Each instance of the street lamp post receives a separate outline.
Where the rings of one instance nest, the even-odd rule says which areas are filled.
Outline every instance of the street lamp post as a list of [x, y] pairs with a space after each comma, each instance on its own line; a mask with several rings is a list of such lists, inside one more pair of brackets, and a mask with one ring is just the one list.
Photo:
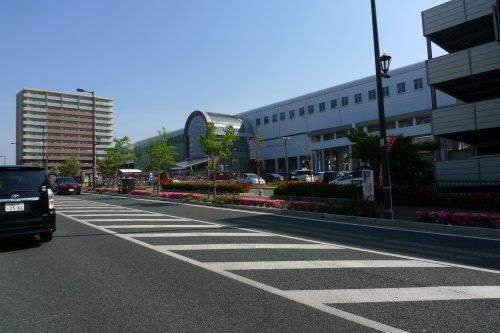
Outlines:
[[95, 187], [96, 177], [96, 144], [95, 123], [95, 113], [96, 109], [95, 100], [95, 96], [94, 91], [89, 91], [79, 88], [76, 90], [79, 92], [89, 93], [92, 97], [92, 106], [93, 104], [92, 111], [93, 109], [92, 116], [92, 157], [93, 155], [92, 164], [92, 189], [95, 190], [96, 186]]
[[289, 178], [289, 167], [288, 158], [287, 145], [287, 141], [291, 139], [290, 137], [286, 137], [286, 136], [281, 138], [284, 140], [285, 158], [285, 163], [286, 179], [288, 182]]
[[385, 115], [382, 85], [382, 77], [388, 78], [389, 77], [388, 73], [391, 57], [386, 55], [380, 56], [377, 20], [375, 0], [371, 0], [372, 23], [373, 27], [374, 51], [376, 76], [378, 111], [380, 134], [380, 149], [382, 169], [383, 181], [384, 218], [393, 219], [392, 200], [391, 184], [389, 166], [385, 120]]

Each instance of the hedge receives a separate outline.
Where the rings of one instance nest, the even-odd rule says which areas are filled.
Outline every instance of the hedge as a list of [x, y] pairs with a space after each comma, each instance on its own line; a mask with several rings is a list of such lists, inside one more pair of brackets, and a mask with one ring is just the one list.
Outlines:
[[473, 227], [480, 227], [500, 229], [500, 215], [477, 213], [456, 212], [438, 211], [416, 211], [416, 221], [420, 222], [442, 224]]
[[[168, 191], [180, 191], [203, 192], [209, 192], [213, 191], [213, 183], [209, 182], [171, 182], [169, 183], [163, 183], [161, 186], [162, 189]], [[234, 194], [247, 192], [249, 189], [248, 185], [244, 184], [239, 184], [227, 182], [217, 182], [217, 193], [229, 193]]]
[[343, 186], [324, 183], [291, 182], [287, 184], [282, 184], [277, 187], [274, 192], [275, 195], [290, 196], [294, 197], [299, 196], [306, 197], [337, 198], [354, 198], [362, 196], [362, 188], [355, 186]]

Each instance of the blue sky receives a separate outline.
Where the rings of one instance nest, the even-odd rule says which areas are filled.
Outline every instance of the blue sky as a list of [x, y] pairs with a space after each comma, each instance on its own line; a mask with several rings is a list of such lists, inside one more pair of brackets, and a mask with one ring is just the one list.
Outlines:
[[[15, 141], [15, 94], [24, 87], [68, 91], [73, 91], [78, 87], [95, 90], [97, 95], [115, 99], [115, 137], [127, 135], [134, 141], [154, 135], [163, 125], [168, 131], [181, 128], [190, 112], [197, 109], [214, 112], [236, 113], [374, 74], [372, 32], [369, 0], [271, 0], [146, 0], [142, 1], [116, 0], [57, 1], [53, 0], [18, 0], [0, 2], [0, 116], [0, 155], [7, 155], [7, 163], [14, 163], [14, 149], [10, 142]], [[393, 56], [392, 69], [426, 59], [426, 45], [421, 26], [421, 11], [445, 2], [441, 0], [377, 0], [381, 51]]]

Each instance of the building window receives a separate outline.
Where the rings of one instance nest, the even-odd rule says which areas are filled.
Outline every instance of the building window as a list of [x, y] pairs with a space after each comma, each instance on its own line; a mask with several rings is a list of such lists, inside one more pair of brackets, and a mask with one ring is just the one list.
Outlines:
[[256, 126], [260, 126], [261, 124], [261, 119], [260, 118], [256, 118]]
[[293, 109], [289, 111], [289, 118], [292, 119], [294, 118], [295, 114], [294, 113], [294, 109]]
[[308, 108], [308, 112], [309, 114], [313, 114], [314, 112], [314, 105], [309, 105]]
[[275, 122], [277, 122], [277, 114], [273, 114], [272, 117], [273, 124]]
[[414, 89], [417, 90], [423, 89], [423, 79], [421, 78], [419, 78], [414, 80]]
[[285, 116], [285, 112], [281, 112], [280, 115], [280, 120], [283, 121], [286, 119]]
[[324, 112], [326, 109], [325, 102], [321, 102], [320, 104], [319, 102], [319, 110], [320, 112]]
[[358, 93], [354, 95], [355, 101], [355, 103], [361, 103], [362, 101], [362, 97], [361, 93]]
[[411, 118], [405, 118], [407, 119], [398, 120], [399, 128], [409, 127], [413, 125], [413, 119]]
[[418, 125], [430, 123], [430, 115], [426, 115], [422, 116], [416, 117], [416, 124]]
[[305, 112], [305, 111], [304, 107], [300, 107], [302, 108], [299, 108], [299, 116], [304, 116]]
[[402, 82], [397, 84], [397, 92], [398, 94], [402, 94], [406, 92], [406, 89], [405, 82]]
[[390, 93], [389, 86], [384, 86], [382, 90], [383, 90], [383, 96], [386, 97], [390, 96]]
[[336, 134], [336, 139], [338, 139], [346, 137], [348, 133], [347, 130], [343, 130], [345, 131], [337, 131]]
[[369, 90], [368, 93], [369, 100], [375, 100], [376, 98], [376, 91], [374, 88], [373, 90]]
[[332, 99], [330, 103], [331, 105], [331, 109], [333, 109], [337, 108], [337, 99]]
[[321, 140], [321, 136], [319, 135], [315, 135], [317, 136], [312, 136], [311, 139], [312, 142], [320, 142]]
[[264, 118], [264, 124], [268, 124], [269, 122], [269, 118], [270, 117], [266, 116]]
[[390, 121], [392, 122], [386, 122], [386, 130], [394, 129], [396, 128], [396, 124], [395, 121]]
[[342, 97], [342, 106], [347, 106], [348, 104], [348, 96], [344, 96], [346, 97]]
[[323, 136], [323, 140], [326, 141], [333, 140], [334, 138], [334, 133], [327, 133], [329, 134], [324, 134]]

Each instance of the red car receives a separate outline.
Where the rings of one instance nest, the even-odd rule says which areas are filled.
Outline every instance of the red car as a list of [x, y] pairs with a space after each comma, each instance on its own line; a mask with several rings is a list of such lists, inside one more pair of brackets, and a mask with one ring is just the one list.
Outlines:
[[55, 179], [53, 189], [55, 194], [81, 194], [81, 184], [78, 183], [74, 178], [70, 177], [61, 177]]

